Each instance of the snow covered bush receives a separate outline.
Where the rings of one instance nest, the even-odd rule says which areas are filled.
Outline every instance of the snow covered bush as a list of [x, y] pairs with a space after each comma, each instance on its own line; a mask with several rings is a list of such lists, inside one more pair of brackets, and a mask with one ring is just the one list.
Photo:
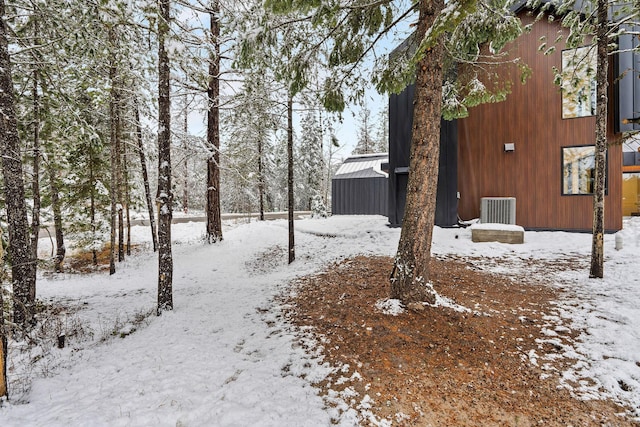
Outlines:
[[327, 218], [328, 216], [327, 209], [320, 195], [317, 194], [312, 197], [311, 208], [312, 214], [312, 218]]

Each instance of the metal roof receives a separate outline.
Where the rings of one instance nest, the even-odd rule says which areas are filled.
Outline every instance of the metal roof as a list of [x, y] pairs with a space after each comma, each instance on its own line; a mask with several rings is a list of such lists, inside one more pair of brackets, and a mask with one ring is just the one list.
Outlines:
[[389, 175], [381, 170], [381, 164], [387, 162], [388, 162], [388, 153], [377, 153], [379, 154], [374, 154], [351, 156], [347, 158], [341, 166], [340, 166], [333, 179], [373, 178], [387, 178]]

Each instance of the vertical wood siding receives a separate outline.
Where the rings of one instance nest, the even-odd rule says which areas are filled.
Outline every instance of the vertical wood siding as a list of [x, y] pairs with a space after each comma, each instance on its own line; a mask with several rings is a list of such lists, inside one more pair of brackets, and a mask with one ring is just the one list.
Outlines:
[[[502, 71], [512, 82], [512, 92], [505, 102], [478, 106], [470, 110], [470, 117], [459, 120], [459, 148], [458, 187], [461, 194], [459, 213], [462, 219], [478, 218], [480, 214], [480, 198], [485, 197], [515, 197], [517, 201], [516, 223], [529, 229], [591, 230], [593, 197], [589, 195], [562, 196], [562, 176], [561, 155], [562, 147], [595, 144], [595, 117], [562, 119], [560, 90], [554, 83], [553, 66], [561, 67], [561, 45], [551, 55], [545, 55], [537, 50], [543, 36], [551, 45], [561, 30], [559, 24], [543, 20], [535, 24], [531, 32], [520, 37], [511, 47], [511, 55], [522, 59], [533, 71], [532, 77], [522, 86], [516, 70]], [[608, 231], [619, 230], [622, 226], [622, 157], [619, 139], [612, 131], [613, 107], [610, 107], [607, 194], [605, 201], [605, 227]], [[515, 152], [504, 152], [504, 143], [515, 143]], [[610, 106], [613, 95], [610, 84]], [[523, 21], [531, 20], [523, 16]]]

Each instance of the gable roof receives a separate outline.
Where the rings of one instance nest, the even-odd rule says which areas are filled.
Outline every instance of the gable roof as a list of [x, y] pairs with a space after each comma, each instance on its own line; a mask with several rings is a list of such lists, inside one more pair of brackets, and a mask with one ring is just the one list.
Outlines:
[[388, 162], [388, 153], [375, 153], [377, 154], [355, 155], [351, 156], [344, 160], [343, 164], [339, 168], [333, 178], [334, 179], [376, 178], [387, 178], [388, 174], [382, 171], [381, 168], [382, 163]]

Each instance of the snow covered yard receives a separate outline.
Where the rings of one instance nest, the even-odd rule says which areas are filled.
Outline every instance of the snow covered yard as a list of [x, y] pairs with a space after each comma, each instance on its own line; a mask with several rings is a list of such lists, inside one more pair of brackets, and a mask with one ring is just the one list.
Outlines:
[[[592, 235], [580, 233], [550, 232], [526, 232], [524, 245], [506, 245], [498, 243], [490, 243], [467, 245], [459, 243], [468, 241], [467, 230], [460, 232], [437, 229], [434, 240], [434, 254], [454, 254], [472, 257], [477, 257], [476, 262], [488, 270], [509, 275], [527, 273], [552, 279], [551, 283], [564, 290], [564, 298], [557, 302], [557, 316], [549, 316], [548, 340], [562, 348], [557, 355], [542, 356], [540, 363], [558, 356], [576, 360], [574, 366], [563, 374], [565, 386], [582, 398], [602, 398], [611, 397], [630, 406], [633, 410], [636, 418], [640, 421], [640, 217], [625, 218], [623, 230], [619, 232], [624, 248], [615, 251], [615, 235], [605, 235], [605, 279], [588, 279]], [[568, 323], [573, 330], [581, 332], [577, 340], [568, 346], [558, 338], [552, 328], [561, 321]], [[558, 265], [558, 269], [551, 271], [540, 271], [528, 267], [528, 261], [536, 259], [549, 260]], [[459, 239], [451, 239], [451, 233], [459, 235]]]
[[[209, 246], [201, 244], [202, 223], [174, 225], [174, 312], [143, 318], [155, 306], [157, 279], [157, 259], [154, 253], [128, 258], [115, 275], [66, 276], [39, 278], [39, 298], [77, 308], [77, 314], [69, 314], [69, 324], [80, 321], [86, 330], [85, 340], [70, 339], [63, 350], [52, 348], [33, 368], [26, 370], [15, 344], [11, 351], [9, 379], [19, 379], [10, 403], [0, 410], [1, 426], [73, 426], [214, 425], [307, 426], [330, 425], [333, 420], [347, 426], [356, 423], [353, 411], [340, 416], [336, 408], [330, 410], [311, 383], [324, 378], [333, 368], [323, 363], [313, 342], [299, 336], [283, 318], [275, 296], [288, 292], [288, 283], [294, 278], [322, 270], [328, 263], [357, 255], [394, 255], [400, 230], [387, 228], [385, 217], [353, 217], [296, 221], [296, 263], [286, 266], [286, 221], [259, 222], [227, 228], [223, 243]], [[469, 229], [435, 229], [433, 255], [454, 255], [472, 258], [478, 267], [505, 274], [529, 272], [549, 277], [566, 291], [567, 298], [557, 302], [557, 316], [549, 316], [549, 340], [553, 340], [553, 326], [563, 321], [582, 333], [573, 347], [561, 342], [561, 356], [576, 359], [574, 367], [563, 375], [579, 396], [599, 397], [605, 394], [631, 406], [640, 417], [640, 289], [640, 217], [625, 222], [623, 250], [614, 251], [614, 235], [605, 236], [605, 280], [588, 280], [590, 235], [553, 232], [526, 232], [524, 244], [472, 243]], [[534, 258], [558, 261], [560, 272], [530, 270]], [[134, 241], [148, 241], [148, 228], [136, 227]], [[531, 362], [544, 363], [546, 355], [538, 354]]]

